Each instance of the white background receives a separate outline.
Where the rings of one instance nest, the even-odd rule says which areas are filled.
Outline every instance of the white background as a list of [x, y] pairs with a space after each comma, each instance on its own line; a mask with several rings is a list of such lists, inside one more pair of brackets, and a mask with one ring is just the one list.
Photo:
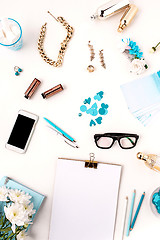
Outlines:
[[[0, 171], [2, 175], [6, 175], [47, 196], [42, 207], [36, 216], [34, 224], [31, 228], [29, 239], [42, 240], [48, 239], [50, 217], [52, 201], [56, 163], [58, 157], [64, 157], [88, 159], [90, 152], [94, 152], [97, 160], [124, 165], [119, 198], [119, 203], [115, 236], [115, 240], [121, 239], [122, 231], [122, 218], [124, 214], [124, 200], [127, 195], [130, 203], [133, 190], [137, 191], [135, 206], [136, 208], [141, 195], [145, 190], [146, 195], [134, 229], [129, 236], [130, 240], [150, 239], [159, 237], [159, 228], [160, 220], [151, 211], [149, 203], [151, 194], [160, 184], [160, 174], [148, 169], [143, 163], [136, 159], [137, 152], [142, 151], [148, 153], [160, 154], [159, 141], [160, 128], [159, 124], [160, 116], [150, 127], [145, 127], [130, 114], [120, 89], [121, 84], [138, 78], [129, 72], [129, 60], [119, 52], [118, 45], [123, 37], [128, 36], [139, 45], [150, 68], [142, 76], [148, 75], [160, 69], [160, 50], [153, 55], [149, 54], [149, 49], [159, 41], [160, 4], [158, 0], [134, 0], [134, 4], [138, 5], [139, 11], [131, 24], [121, 35], [117, 30], [122, 13], [117, 14], [105, 21], [91, 21], [90, 17], [100, 5], [106, 1], [87, 0], [75, 1], [71, 0], [55, 1], [44, 0], [24, 1], [17, 0], [11, 1], [1, 0], [0, 16], [12, 17], [22, 25], [24, 45], [21, 50], [15, 52], [0, 46], [0, 67], [1, 71], [0, 82], [1, 121], [0, 128], [1, 137], [0, 144]], [[22, 155], [5, 149], [5, 144], [12, 128], [19, 109], [23, 109], [37, 114], [40, 118], [26, 154]], [[63, 67], [55, 68], [44, 62], [37, 51], [37, 43], [41, 26], [47, 21], [47, 34], [44, 48], [51, 59], [56, 60], [60, 46], [60, 42], [66, 37], [66, 30], [46, 13], [48, 9], [56, 16], [63, 16], [75, 30], [74, 35], [70, 42], [64, 58]], [[109, 150], [101, 150], [96, 147], [93, 137], [95, 133], [103, 133], [105, 132], [127, 132], [140, 134], [140, 138], [136, 147], [130, 150], [123, 150], [116, 144]], [[101, 89], [105, 93], [103, 101], [109, 104], [109, 114], [103, 117], [103, 124], [93, 127], [89, 127], [89, 117], [85, 115], [78, 117], [79, 108], [85, 98], [93, 96]], [[76, 139], [80, 147], [79, 149], [74, 149], [58, 139], [46, 125], [42, 117], [47, 117]], [[34, 78], [38, 78], [42, 83], [33, 97], [29, 100], [24, 98], [24, 93]], [[87, 44], [90, 39], [96, 52], [96, 58], [94, 62], [96, 69], [94, 73], [88, 73], [86, 69], [89, 63], [89, 50]], [[41, 93], [60, 83], [64, 86], [64, 91], [46, 100], [42, 98]], [[100, 66], [98, 52], [104, 48], [104, 55], [107, 66], [106, 70]], [[16, 64], [24, 70], [18, 77], [14, 75], [13, 69]]]

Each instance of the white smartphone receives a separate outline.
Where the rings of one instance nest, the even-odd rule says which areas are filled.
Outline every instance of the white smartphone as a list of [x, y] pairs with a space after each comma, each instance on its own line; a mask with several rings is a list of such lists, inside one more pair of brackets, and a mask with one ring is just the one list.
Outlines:
[[18, 113], [17, 119], [16, 120], [9, 138], [5, 146], [6, 146], [6, 148], [17, 152], [20, 153], [25, 153], [26, 151], [32, 135], [36, 124], [38, 120], [38, 116], [24, 110], [20, 110]]

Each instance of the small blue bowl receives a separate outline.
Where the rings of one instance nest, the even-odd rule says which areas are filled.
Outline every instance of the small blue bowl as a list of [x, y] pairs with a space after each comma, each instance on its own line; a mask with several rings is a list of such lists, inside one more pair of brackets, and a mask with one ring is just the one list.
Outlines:
[[[160, 187], [158, 187], [158, 188], [154, 190], [150, 198], [150, 204], [152, 212], [158, 217], [160, 217], [160, 213], [158, 213], [158, 211], [154, 203], [153, 202], [154, 197], [155, 195], [154, 194], [159, 192], [160, 191]], [[159, 205], [160, 207], [160, 204]]]

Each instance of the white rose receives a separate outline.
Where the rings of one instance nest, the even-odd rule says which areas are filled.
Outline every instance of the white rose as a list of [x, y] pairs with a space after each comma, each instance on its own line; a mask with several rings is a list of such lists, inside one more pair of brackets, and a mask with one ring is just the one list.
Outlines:
[[142, 59], [134, 59], [131, 63], [131, 67], [130, 71], [137, 74], [141, 74], [146, 68], [145, 69], [146, 62]]

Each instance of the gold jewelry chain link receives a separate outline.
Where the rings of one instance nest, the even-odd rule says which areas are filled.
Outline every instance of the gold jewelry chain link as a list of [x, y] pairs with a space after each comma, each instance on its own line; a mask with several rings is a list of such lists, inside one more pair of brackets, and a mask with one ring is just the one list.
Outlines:
[[60, 67], [62, 65], [65, 52], [68, 43], [72, 37], [72, 35], [74, 31], [73, 27], [72, 27], [65, 21], [63, 17], [58, 17], [57, 20], [59, 22], [64, 26], [67, 31], [67, 35], [65, 39], [61, 43], [61, 48], [60, 48], [58, 56], [57, 61], [53, 61], [52, 59], [48, 58], [44, 50], [44, 45], [43, 47], [46, 30], [46, 27], [47, 23], [44, 24], [41, 28], [40, 34], [38, 42], [38, 49], [40, 54], [44, 61], [55, 67]]

